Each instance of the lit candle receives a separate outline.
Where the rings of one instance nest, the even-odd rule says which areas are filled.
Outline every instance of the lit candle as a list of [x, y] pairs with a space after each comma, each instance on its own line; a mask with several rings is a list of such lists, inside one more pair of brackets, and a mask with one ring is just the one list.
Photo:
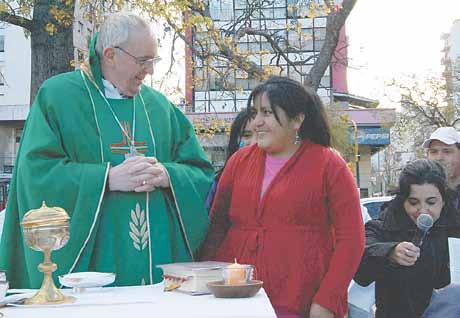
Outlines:
[[246, 266], [244, 265], [238, 264], [235, 258], [235, 263], [232, 264], [228, 266], [227, 267], [226, 271], [227, 271], [226, 283], [229, 285], [233, 285], [244, 284], [246, 283]]

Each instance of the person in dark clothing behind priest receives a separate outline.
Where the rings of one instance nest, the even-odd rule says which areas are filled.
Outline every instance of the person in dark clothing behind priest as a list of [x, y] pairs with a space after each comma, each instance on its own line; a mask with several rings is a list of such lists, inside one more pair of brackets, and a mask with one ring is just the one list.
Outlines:
[[[390, 203], [387, 209], [383, 212], [378, 220], [372, 220], [366, 224], [366, 249], [359, 268], [355, 276], [355, 280], [358, 284], [366, 286], [375, 281], [376, 285], [376, 318], [419, 318], [428, 306], [434, 289], [444, 287], [450, 283], [448, 244], [448, 236], [455, 234], [457, 237], [460, 226], [460, 220], [453, 207], [452, 194], [448, 187], [446, 174], [443, 168], [438, 162], [425, 159], [420, 159], [407, 164], [402, 171], [399, 180], [399, 189], [396, 196]], [[435, 223], [419, 248], [413, 243], [417, 230], [416, 222], [419, 215], [424, 213], [430, 215]]]

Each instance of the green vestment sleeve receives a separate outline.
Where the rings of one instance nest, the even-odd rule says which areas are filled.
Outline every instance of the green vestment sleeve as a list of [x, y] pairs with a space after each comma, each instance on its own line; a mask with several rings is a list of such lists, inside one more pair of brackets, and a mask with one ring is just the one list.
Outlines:
[[[192, 126], [180, 110], [174, 107], [176, 119], [172, 125], [175, 127], [181, 141], [176, 149], [175, 161], [171, 162], [165, 162], [163, 163], [167, 170], [170, 177], [171, 189], [174, 198], [177, 204], [176, 210], [179, 214], [179, 222], [183, 222], [188, 247], [194, 255], [207, 234], [207, 229], [209, 224], [206, 209], [203, 210], [203, 204], [210, 185], [211, 178], [213, 171], [207, 160], [203, 160], [205, 155], [200, 146]], [[207, 220], [205, 222], [196, 222], [197, 217]]]
[[57, 274], [68, 271], [84, 246], [91, 242], [85, 242], [91, 227], [96, 225], [97, 219], [97, 212], [104, 189], [108, 167], [108, 163], [78, 163], [71, 160], [65, 151], [54, 114], [48, 109], [47, 90], [45, 85], [39, 92], [26, 123], [16, 162], [10, 190], [0, 251], [0, 268], [7, 270], [8, 279], [13, 287], [39, 286], [42, 280], [42, 274], [37, 271], [37, 266], [43, 259], [43, 253], [34, 251], [25, 245], [20, 224], [25, 213], [31, 209], [39, 208], [44, 200], [49, 207], [58, 206], [64, 208], [71, 217], [70, 225], [71, 239], [66, 247], [53, 253], [53, 260], [60, 265]]

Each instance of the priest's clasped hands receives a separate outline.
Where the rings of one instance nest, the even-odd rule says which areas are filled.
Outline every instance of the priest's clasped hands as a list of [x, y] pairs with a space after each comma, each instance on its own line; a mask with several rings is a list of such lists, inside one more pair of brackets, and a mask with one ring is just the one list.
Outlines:
[[149, 192], [154, 190], [159, 187], [166, 188], [170, 186], [169, 176], [164, 166], [154, 157], [133, 156], [125, 160], [120, 164], [110, 168], [109, 172], [108, 181], [109, 191], [139, 192]]

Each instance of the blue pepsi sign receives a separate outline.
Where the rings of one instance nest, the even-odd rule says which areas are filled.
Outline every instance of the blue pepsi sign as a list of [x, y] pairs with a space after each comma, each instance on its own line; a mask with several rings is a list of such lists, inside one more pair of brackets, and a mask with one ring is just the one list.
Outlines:
[[[364, 127], [358, 127], [358, 145], [386, 145], [390, 144], [390, 128]], [[354, 143], [354, 133], [352, 128], [350, 131], [350, 139], [351, 143]]]

